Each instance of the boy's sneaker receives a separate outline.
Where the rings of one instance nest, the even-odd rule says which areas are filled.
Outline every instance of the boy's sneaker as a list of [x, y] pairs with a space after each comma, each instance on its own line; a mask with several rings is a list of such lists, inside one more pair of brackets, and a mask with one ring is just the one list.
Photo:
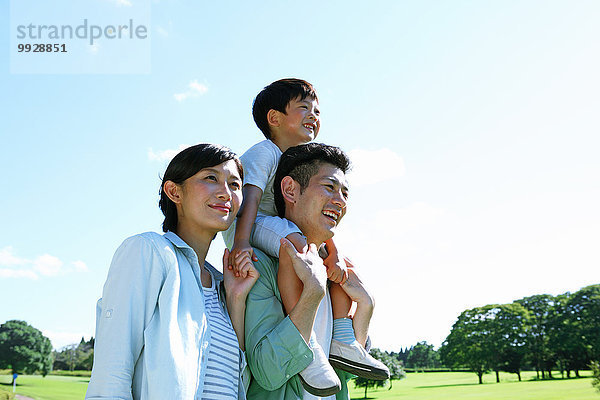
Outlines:
[[341, 383], [337, 375], [328, 361], [323, 349], [312, 339], [310, 344], [314, 355], [313, 360], [304, 370], [299, 373], [300, 380], [305, 390], [313, 395], [323, 397], [329, 396], [335, 394], [341, 390]]
[[388, 368], [381, 362], [370, 355], [356, 340], [351, 344], [347, 344], [334, 339], [331, 344], [329, 360], [333, 367], [346, 371], [363, 378], [375, 380], [383, 380], [391, 378]]

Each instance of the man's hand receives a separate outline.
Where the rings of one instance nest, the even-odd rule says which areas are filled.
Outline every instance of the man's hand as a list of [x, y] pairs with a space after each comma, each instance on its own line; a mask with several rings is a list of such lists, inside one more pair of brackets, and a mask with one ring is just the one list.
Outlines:
[[228, 255], [228, 266], [233, 267], [233, 272], [236, 277], [239, 277], [242, 270], [248, 260], [253, 261], [258, 261], [258, 259], [254, 253], [254, 249], [250, 245], [248, 241], [236, 241]]
[[289, 240], [282, 238], [280, 242], [282, 247], [287, 253], [290, 256], [295, 273], [304, 285], [303, 292], [310, 291], [305, 294], [311, 294], [318, 295], [322, 298], [325, 295], [327, 275], [322, 260], [319, 256], [315, 244], [311, 243], [305, 252], [297, 252], [294, 246]]

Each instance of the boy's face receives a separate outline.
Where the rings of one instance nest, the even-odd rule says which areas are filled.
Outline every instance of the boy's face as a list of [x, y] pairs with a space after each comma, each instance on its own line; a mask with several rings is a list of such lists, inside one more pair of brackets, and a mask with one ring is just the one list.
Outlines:
[[279, 131], [283, 139], [292, 146], [308, 143], [316, 138], [320, 128], [319, 109], [317, 100], [308, 96], [303, 100], [297, 98], [290, 101], [287, 106], [285, 114], [281, 113], [280, 118]]

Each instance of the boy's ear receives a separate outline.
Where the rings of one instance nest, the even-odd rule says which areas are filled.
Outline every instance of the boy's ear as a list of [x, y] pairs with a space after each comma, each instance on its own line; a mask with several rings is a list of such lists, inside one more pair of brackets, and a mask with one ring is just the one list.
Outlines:
[[277, 126], [277, 128], [280, 124], [280, 118], [281, 112], [274, 109], [270, 109], [267, 114], [267, 121], [270, 126]]
[[163, 189], [165, 193], [169, 198], [172, 201], [176, 204], [181, 203], [182, 199], [181, 198], [181, 187], [172, 181], [169, 180], [164, 183], [163, 188]]
[[294, 179], [289, 176], [285, 176], [281, 181], [281, 185], [282, 195], [285, 201], [293, 204], [296, 203], [297, 197], [299, 193], [299, 185]]

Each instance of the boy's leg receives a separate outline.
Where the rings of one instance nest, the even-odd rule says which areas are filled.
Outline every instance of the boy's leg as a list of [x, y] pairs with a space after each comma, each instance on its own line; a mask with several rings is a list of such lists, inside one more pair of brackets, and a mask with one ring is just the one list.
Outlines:
[[[291, 311], [298, 301], [303, 289], [303, 285], [301, 281], [297, 276], [293, 267], [291, 259], [287, 252], [279, 250], [279, 266], [277, 274], [277, 282], [286, 315]], [[292, 233], [286, 236], [286, 237], [295, 247], [298, 252], [306, 251], [307, 242], [303, 235], [299, 233]]]
[[353, 321], [350, 317], [350, 313], [352, 305], [352, 301], [348, 295], [339, 284], [332, 283], [329, 288], [334, 319], [333, 324], [333, 333], [329, 359], [331, 364], [336, 368], [346, 371], [367, 379], [384, 380], [389, 378], [389, 369], [381, 362], [372, 357], [356, 339], [353, 327]]

